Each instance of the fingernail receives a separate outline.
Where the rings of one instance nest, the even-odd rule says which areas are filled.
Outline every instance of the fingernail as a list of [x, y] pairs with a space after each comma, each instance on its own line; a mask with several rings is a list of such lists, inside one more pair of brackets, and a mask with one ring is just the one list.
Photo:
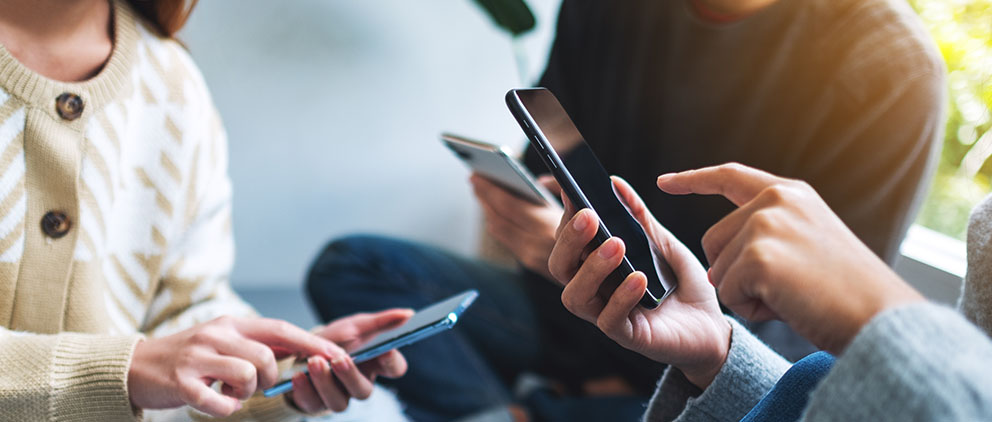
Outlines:
[[673, 173], [668, 173], [658, 176], [657, 181], [660, 182], [661, 182], [673, 176], [675, 174]]
[[611, 258], [615, 256], [619, 252], [620, 248], [619, 241], [614, 238], [610, 238], [600, 247], [599, 253], [602, 258]]
[[583, 214], [576, 214], [580, 216], [578, 219], [577, 217], [573, 223], [573, 228], [577, 231], [581, 231], [585, 229], [588, 225], [588, 217]]
[[317, 356], [311, 356], [307, 358], [307, 362], [308, 366], [318, 367], [318, 363]]
[[637, 283], [629, 282], [628, 284], [627, 282], [627, 287], [628, 291], [633, 292], [638, 292], [640, 289], [639, 283]]
[[347, 359], [343, 358], [337, 358], [332, 360], [330, 364], [334, 371], [339, 373], [344, 372], [348, 369], [348, 364]]

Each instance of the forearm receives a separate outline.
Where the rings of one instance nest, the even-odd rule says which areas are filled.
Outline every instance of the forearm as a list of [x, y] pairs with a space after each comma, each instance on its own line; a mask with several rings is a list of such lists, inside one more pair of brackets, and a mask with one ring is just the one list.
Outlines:
[[772, 388], [779, 378], [789, 367], [789, 362], [770, 349], [738, 323], [728, 317], [732, 326], [731, 345], [727, 360], [707, 390], [701, 390], [687, 380], [678, 369], [671, 368], [663, 375], [658, 388], [648, 407], [645, 422], [677, 421], [700, 421], [739, 420]]
[[992, 413], [992, 390], [988, 389], [992, 371], [988, 363], [992, 356], [992, 341], [957, 313], [949, 309], [931, 304], [921, 303], [895, 308], [881, 313], [865, 326], [840, 357], [831, 371], [813, 393], [806, 414], [806, 420], [872, 420], [879, 421], [924, 420], [937, 421], [986, 420]]

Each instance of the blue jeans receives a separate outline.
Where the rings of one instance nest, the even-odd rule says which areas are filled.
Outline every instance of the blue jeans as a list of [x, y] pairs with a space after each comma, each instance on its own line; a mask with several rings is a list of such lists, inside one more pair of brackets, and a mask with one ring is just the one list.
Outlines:
[[783, 375], [775, 385], [742, 420], [742, 422], [756, 422], [760, 421], [779, 422], [794, 422], [799, 420], [806, 406], [810, 394], [823, 377], [827, 374], [832, 367], [835, 360], [833, 356], [823, 351], [813, 353], [798, 361]]
[[[407, 375], [395, 380], [380, 380], [393, 389], [406, 406], [407, 415], [417, 421], [446, 421], [516, 402], [529, 410], [534, 420], [639, 420], [654, 383], [664, 367], [617, 346], [594, 327], [568, 314], [560, 303], [560, 288], [546, 281], [529, 279], [523, 274], [454, 255], [432, 247], [382, 237], [354, 236], [331, 242], [314, 263], [308, 276], [307, 289], [311, 302], [323, 320], [328, 321], [348, 314], [398, 307], [420, 308], [469, 288], [479, 289], [480, 296], [454, 329], [402, 349], [410, 365]], [[570, 395], [562, 397], [549, 391], [539, 391], [524, 398], [515, 397], [511, 389], [518, 375], [524, 372], [536, 373], [558, 381], [569, 390], [591, 376], [624, 375], [622, 368], [641, 373], [648, 386], [637, 395], [593, 398]]]

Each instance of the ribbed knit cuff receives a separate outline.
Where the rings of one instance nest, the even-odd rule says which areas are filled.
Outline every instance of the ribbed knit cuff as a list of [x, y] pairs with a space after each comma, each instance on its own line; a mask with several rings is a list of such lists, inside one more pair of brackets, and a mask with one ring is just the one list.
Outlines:
[[59, 334], [53, 357], [51, 413], [56, 421], [95, 420], [117, 421], [141, 419], [141, 412], [131, 406], [127, 388], [127, 376], [133, 350], [141, 336], [100, 336], [71, 333]]
[[790, 367], [789, 362], [777, 354], [731, 317], [726, 317], [732, 326], [731, 344], [727, 359], [720, 371], [707, 389], [702, 392], [688, 381], [679, 370], [667, 370], [659, 383], [659, 388], [650, 403], [644, 420], [649, 422], [678, 421], [738, 420], [746, 414]]

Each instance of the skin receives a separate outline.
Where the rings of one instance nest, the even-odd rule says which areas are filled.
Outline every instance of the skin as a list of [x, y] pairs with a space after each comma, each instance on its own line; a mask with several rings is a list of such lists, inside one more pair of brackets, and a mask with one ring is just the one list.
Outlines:
[[[407, 363], [402, 355], [394, 349], [374, 359], [357, 365], [349, 358], [329, 360], [319, 355], [312, 356], [307, 360], [312, 382], [302, 373], [294, 375], [293, 380], [294, 391], [289, 395], [297, 407], [308, 413], [317, 413], [325, 409], [340, 412], [346, 409], [351, 398], [362, 400], [367, 399], [373, 391], [373, 383], [377, 376], [396, 378], [402, 376], [407, 371]], [[339, 345], [347, 352], [354, 351], [380, 333], [402, 325], [415, 313], [410, 309], [394, 309], [370, 314], [358, 314], [335, 321], [317, 331], [318, 335]]]
[[549, 265], [553, 276], [565, 285], [561, 301], [570, 312], [594, 324], [608, 336], [622, 346], [640, 353], [654, 360], [667, 363], [682, 369], [690, 380], [697, 385], [709, 385], [726, 359], [730, 343], [731, 327], [721, 313], [714, 289], [708, 282], [705, 271], [689, 250], [655, 220], [630, 186], [620, 178], [614, 178], [614, 187], [664, 258], [670, 263], [680, 282], [679, 286], [657, 309], [649, 310], [637, 305], [646, 290], [647, 278], [639, 271], [629, 275], [607, 301], [598, 295], [599, 284], [620, 264], [625, 250], [623, 241], [616, 236], [590, 250], [598, 225], [598, 218], [590, 209], [584, 209], [577, 212], [567, 198], [562, 198], [566, 206]]
[[620, 260], [602, 256], [602, 252], [622, 245], [622, 241], [610, 239], [582, 260], [596, 218], [588, 209], [573, 214], [568, 206], [551, 261], [552, 273], [570, 286], [563, 294], [563, 301], [574, 313], [596, 323], [602, 331], [622, 345], [661, 362], [669, 363], [682, 370], [691, 382], [705, 389], [722, 367], [729, 349], [729, 331], [700, 329], [706, 320], [717, 317], [711, 305], [692, 307], [683, 305], [698, 303], [715, 303], [716, 291], [702, 287], [706, 278], [719, 292], [719, 298], [734, 311], [749, 319], [782, 319], [817, 346], [839, 355], [866, 323], [883, 310], [924, 300], [921, 295], [900, 279], [853, 234], [806, 183], [783, 178], [737, 164], [731, 164], [661, 176], [658, 180], [659, 189], [672, 194], [719, 194], [740, 207], [711, 228], [703, 238], [703, 247], [714, 266], [704, 275], [698, 262], [645, 211], [635, 193], [619, 179], [614, 184], [625, 200], [637, 205], [635, 215], [648, 229], [649, 235], [675, 269], [681, 283], [676, 293], [655, 310], [647, 311], [636, 304], [644, 288], [643, 274], [633, 273], [606, 302], [594, 296], [599, 285]]
[[[406, 363], [401, 354], [393, 351], [357, 366], [345, 352], [379, 333], [403, 323], [413, 314], [411, 310], [390, 310], [374, 314], [361, 314], [340, 319], [312, 334], [286, 322], [271, 319], [222, 317], [169, 336], [143, 340], [135, 347], [127, 379], [130, 400], [137, 408], [156, 409], [189, 405], [212, 416], [227, 416], [241, 408], [241, 401], [274, 384], [278, 376], [277, 359], [290, 355], [309, 356], [313, 380], [294, 380], [295, 393], [286, 396], [293, 405], [304, 411], [344, 410], [351, 398], [365, 399], [370, 395], [375, 376], [399, 377], [406, 371]], [[110, 5], [107, 0], [0, 0], [0, 43], [19, 61], [29, 69], [51, 79], [70, 82], [86, 80], [98, 74], [111, 55], [113, 47], [113, 30]], [[224, 384], [218, 393], [209, 387], [218, 380]]]
[[[538, 205], [523, 199], [477, 174], [473, 174], [469, 180], [475, 195], [483, 211], [487, 233], [512, 253], [518, 262], [526, 268], [547, 278], [552, 279], [548, 269], [548, 260], [555, 241], [555, 231], [562, 214], [562, 208], [556, 204]], [[545, 186], [553, 194], [560, 194], [561, 190], [554, 178], [548, 174], [538, 178], [538, 182]]]
[[109, 58], [113, 47], [113, 37], [110, 6], [108, 0], [0, 0], [0, 43], [20, 62], [37, 73], [52, 79], [69, 82], [85, 80], [97, 74]]
[[694, 0], [707, 9], [724, 15], [733, 16], [746, 16], [757, 12], [777, 2], [779, 0]]
[[[284, 321], [261, 318], [221, 317], [169, 336], [148, 339], [138, 343], [133, 354], [127, 382], [131, 403], [139, 408], [158, 409], [188, 405], [213, 416], [228, 416], [241, 408], [241, 401], [277, 383], [279, 374], [276, 360], [292, 355], [309, 356], [310, 370], [316, 374], [311, 379], [294, 380], [294, 393], [288, 397], [298, 409], [311, 413], [327, 410], [343, 411], [351, 397], [365, 399], [371, 394], [373, 381], [377, 375], [397, 377], [406, 372], [406, 362], [398, 352], [392, 351], [357, 367], [348, 355], [346, 348], [356, 347], [381, 332], [402, 324], [414, 313], [410, 310], [396, 309], [372, 314], [359, 314], [337, 320], [313, 334]], [[327, 362], [334, 362], [334, 376], [323, 369]], [[219, 393], [210, 387], [217, 381], [224, 385]]]

